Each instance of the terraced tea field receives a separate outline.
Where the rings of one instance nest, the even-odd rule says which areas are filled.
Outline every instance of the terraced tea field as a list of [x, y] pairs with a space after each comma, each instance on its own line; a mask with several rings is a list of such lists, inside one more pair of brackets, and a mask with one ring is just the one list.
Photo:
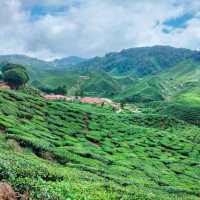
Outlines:
[[55, 101], [48, 101], [38, 96], [12, 91], [0, 91], [0, 180], [5, 180], [11, 184], [15, 190], [23, 194], [27, 191], [30, 199], [51, 199], [112, 200], [153, 199], [157, 200], [166, 199], [196, 200], [200, 198], [200, 128], [168, 116], [144, 113], [131, 113], [127, 112], [117, 113], [108, 107], [100, 107], [93, 105]]

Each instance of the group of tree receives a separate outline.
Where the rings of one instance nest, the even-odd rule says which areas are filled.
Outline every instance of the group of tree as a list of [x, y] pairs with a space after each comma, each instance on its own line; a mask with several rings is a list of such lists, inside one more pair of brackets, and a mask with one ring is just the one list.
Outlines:
[[84, 90], [81, 88], [80, 88], [76, 90], [74, 95], [78, 97], [78, 96], [83, 97], [84, 95]]
[[45, 86], [44, 88], [44, 86], [39, 88], [37, 88], [44, 92], [48, 94], [53, 94], [66, 95], [67, 93], [67, 88], [64, 84], [63, 86], [59, 86], [56, 88], [50, 88]]
[[7, 63], [2, 66], [1, 71], [2, 72], [1, 77], [2, 78], [4, 82], [8, 83], [9, 86], [14, 89], [18, 89], [26, 84], [29, 80], [29, 76], [25, 67], [21, 65], [15, 64], [14, 64]]
[[43, 92], [47, 94], [55, 94], [66, 95], [67, 93], [67, 89], [66, 85], [55, 87], [57, 88], [53, 88], [48, 86], [44, 86], [40, 81], [36, 80], [34, 80], [31, 84], [38, 89]]

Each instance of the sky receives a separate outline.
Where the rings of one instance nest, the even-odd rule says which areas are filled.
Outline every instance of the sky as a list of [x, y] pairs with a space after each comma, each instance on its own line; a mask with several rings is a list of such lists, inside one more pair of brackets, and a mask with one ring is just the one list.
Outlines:
[[46, 60], [51, 60], [57, 58], [72, 56], [88, 57], [101, 56], [109, 52], [119, 51], [123, 49], [143, 46], [164, 45], [194, 49], [200, 49], [200, 0], [0, 0], [0, 55], [11, 54], [22, 54]]

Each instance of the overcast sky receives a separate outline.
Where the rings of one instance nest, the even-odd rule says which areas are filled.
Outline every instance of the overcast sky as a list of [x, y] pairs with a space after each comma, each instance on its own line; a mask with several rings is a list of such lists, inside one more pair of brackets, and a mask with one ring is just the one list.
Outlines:
[[58, 57], [64, 57], [74, 55], [84, 57], [100, 56], [108, 52], [120, 50], [126, 48], [142, 46], [163, 45], [167, 45], [196, 49], [200, 49], [200, 0], [0, 0], [0, 54], [25, 54], [31, 56], [49, 60]]

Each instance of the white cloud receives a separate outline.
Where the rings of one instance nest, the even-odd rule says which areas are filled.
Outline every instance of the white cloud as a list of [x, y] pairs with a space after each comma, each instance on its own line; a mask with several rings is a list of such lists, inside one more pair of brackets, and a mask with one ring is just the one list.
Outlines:
[[[9, 3], [5, 0], [0, 0], [0, 24], [1, 28], [0, 35], [0, 54], [16, 53], [21, 54], [25, 54], [41, 58], [48, 59], [64, 56], [75, 55], [89, 57], [97, 55], [101, 55], [107, 52], [120, 50], [126, 48], [137, 46], [147, 46], [159, 44], [170, 45], [181, 47], [193, 48], [194, 49], [199, 48], [200, 34], [200, 19], [197, 17], [200, 12], [200, 5], [199, 0], [188, 1], [188, 0], [122, 0], [72, 0], [68, 1], [64, 0], [46, 0], [42, 1], [36, 0], [10, 0]], [[163, 28], [170, 28], [163, 25], [164, 21], [171, 18], [175, 18], [182, 15], [187, 12], [192, 12], [197, 16], [189, 21], [185, 29], [176, 29], [172, 30], [167, 34], [163, 32]], [[41, 7], [50, 8], [61, 6], [65, 8], [63, 12], [56, 15], [49, 13], [34, 20], [32, 18], [29, 9], [36, 5], [40, 5]]]

